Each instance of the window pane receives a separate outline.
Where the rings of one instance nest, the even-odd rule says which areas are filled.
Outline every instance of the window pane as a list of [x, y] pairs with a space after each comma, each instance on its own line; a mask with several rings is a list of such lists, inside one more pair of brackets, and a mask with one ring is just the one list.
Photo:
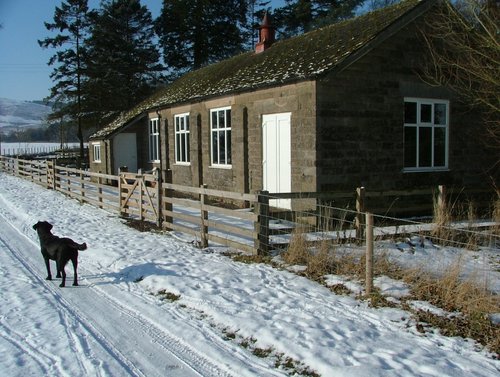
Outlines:
[[175, 117], [175, 130], [178, 131], [179, 131], [179, 127], [180, 119], [179, 117]]
[[405, 102], [404, 122], [408, 124], [416, 124], [417, 120], [417, 103], [413, 102]]
[[432, 105], [430, 104], [422, 104], [421, 107], [420, 121], [426, 123], [430, 123], [432, 120]]
[[227, 154], [226, 152], [227, 159], [226, 163], [228, 164], [232, 164], [231, 153], [231, 130], [228, 130], [226, 134], [227, 136], [226, 142], [227, 150]]
[[180, 148], [181, 150], [180, 135], [181, 134], [176, 134], [175, 148], [176, 152], [176, 160], [177, 162], [181, 161], [180, 157], [181, 153]]
[[419, 130], [419, 167], [432, 167], [432, 127], [420, 127]]
[[185, 128], [188, 132], [189, 130], [189, 116], [186, 116], [185, 119]]
[[188, 134], [184, 133], [182, 134], [181, 135], [181, 161], [183, 162], [187, 162], [186, 153], [186, 147], [187, 147], [186, 143], [186, 139]]
[[447, 122], [446, 117], [446, 104], [435, 104], [434, 109], [434, 124], [439, 125], [446, 125]]
[[212, 114], [212, 128], [214, 129], [218, 128], [217, 121], [217, 111], [213, 111]]
[[217, 164], [219, 163], [218, 154], [218, 145], [217, 132], [212, 132], [212, 160], [213, 164]]
[[218, 111], [218, 122], [219, 128], [224, 128], [225, 126], [225, 112], [223, 111]]
[[225, 131], [219, 131], [219, 164], [226, 164], [226, 157], [225, 159], [226, 148]]
[[190, 162], [190, 135], [188, 132], [186, 135], [186, 157], [185, 162]]
[[404, 167], [416, 167], [416, 133], [417, 127], [404, 127]]
[[434, 167], [446, 167], [446, 128], [436, 127], [434, 131]]

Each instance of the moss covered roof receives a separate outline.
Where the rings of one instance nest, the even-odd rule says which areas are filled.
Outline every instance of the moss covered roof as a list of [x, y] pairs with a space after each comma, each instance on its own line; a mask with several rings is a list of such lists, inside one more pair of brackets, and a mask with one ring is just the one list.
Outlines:
[[170, 107], [179, 104], [197, 101], [212, 97], [276, 86], [299, 81], [314, 79], [326, 72], [333, 70], [348, 57], [368, 45], [390, 26], [410, 13], [420, 5], [435, 0], [404, 0], [398, 4], [338, 23], [292, 38], [275, 42], [270, 48], [258, 54], [252, 51], [244, 53], [186, 74], [162, 89], [129, 111], [122, 114], [105, 128], [92, 135], [91, 138], [104, 138], [117, 131], [141, 113], [152, 109]]

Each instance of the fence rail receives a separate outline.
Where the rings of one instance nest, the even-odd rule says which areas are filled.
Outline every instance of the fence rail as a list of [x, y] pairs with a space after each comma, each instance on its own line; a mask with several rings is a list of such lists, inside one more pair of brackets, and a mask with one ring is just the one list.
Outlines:
[[[307, 229], [307, 237], [311, 244], [323, 239], [342, 240], [351, 239], [365, 243], [366, 212], [387, 214], [387, 209], [378, 210], [369, 203], [373, 199], [392, 197], [426, 197], [430, 209], [437, 203], [441, 206], [448, 204], [454, 190], [447, 190], [442, 186], [436, 189], [401, 191], [369, 192], [362, 187], [348, 192], [272, 194], [264, 191], [252, 194], [230, 192], [200, 187], [191, 187], [162, 182], [158, 170], [145, 174], [122, 172], [118, 176], [91, 172], [57, 165], [52, 161], [25, 160], [11, 157], [0, 156], [0, 170], [26, 179], [50, 189], [59, 191], [72, 198], [118, 214], [122, 217], [155, 223], [163, 229], [182, 232], [191, 235], [201, 247], [207, 247], [209, 241], [253, 253], [264, 253], [288, 244], [297, 229]], [[381, 221], [391, 222], [391, 234], [405, 228], [397, 225], [398, 219], [390, 219], [386, 216], [374, 215], [379, 229], [375, 232], [380, 235], [384, 234]], [[270, 200], [291, 199], [299, 210], [279, 210], [270, 206]], [[219, 204], [228, 199], [239, 206], [238, 210], [223, 207]], [[350, 202], [349, 208], [332, 205], [332, 204]]]

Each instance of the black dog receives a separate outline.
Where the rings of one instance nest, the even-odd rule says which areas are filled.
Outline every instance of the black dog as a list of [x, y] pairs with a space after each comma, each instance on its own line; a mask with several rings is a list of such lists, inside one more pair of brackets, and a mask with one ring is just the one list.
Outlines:
[[46, 279], [52, 281], [49, 260], [56, 260], [57, 276], [55, 277], [60, 278], [62, 273], [62, 281], [59, 287], [64, 287], [66, 278], [65, 267], [69, 260], [72, 261], [74, 272], [74, 280], [73, 285], [78, 286], [77, 278], [78, 250], [86, 250], [87, 246], [86, 243], [79, 244], [68, 238], [61, 238], [51, 234], [52, 224], [45, 221], [38, 221], [32, 228], [37, 231], [41, 248], [41, 252], [44, 258], [48, 275]]

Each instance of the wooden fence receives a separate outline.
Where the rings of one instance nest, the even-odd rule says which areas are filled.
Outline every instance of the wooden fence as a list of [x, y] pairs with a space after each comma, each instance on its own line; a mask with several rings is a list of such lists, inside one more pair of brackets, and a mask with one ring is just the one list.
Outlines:
[[[0, 170], [29, 180], [50, 189], [59, 191], [77, 200], [118, 214], [123, 217], [151, 222], [164, 229], [189, 234], [194, 237], [199, 247], [207, 247], [209, 241], [253, 253], [266, 253], [281, 243], [272, 239], [276, 235], [288, 237], [298, 225], [307, 223], [310, 229], [321, 231], [330, 230], [325, 223], [335, 219], [355, 231], [353, 238], [364, 240], [365, 212], [384, 214], [388, 212], [387, 208], [377, 209], [368, 202], [373, 199], [393, 197], [424, 197], [430, 215], [435, 202], [443, 206], [449, 201], [450, 190], [444, 188], [408, 191], [368, 192], [363, 187], [349, 192], [272, 194], [264, 191], [252, 194], [230, 192], [210, 189], [205, 186], [196, 188], [163, 182], [158, 171], [142, 174], [124, 172], [117, 176], [86, 171], [57, 165], [52, 161], [25, 160], [0, 156]], [[270, 200], [289, 199], [302, 210], [284, 211], [269, 207]], [[239, 204], [240, 210], [230, 209], [218, 204], [229, 201]], [[424, 204], [419, 204], [417, 208], [422, 209]], [[330, 213], [324, 215], [325, 207]], [[338, 218], [332, 212], [339, 212]], [[345, 203], [351, 206], [348, 210]]]
[[[117, 176], [91, 172], [56, 165], [51, 161], [25, 160], [0, 156], [0, 170], [29, 180], [50, 189], [56, 190], [79, 201], [120, 214], [122, 217], [152, 222], [165, 229], [189, 234], [195, 237], [199, 246], [207, 247], [209, 241], [252, 253], [267, 252], [269, 244], [258, 235], [264, 232], [268, 219], [259, 215], [259, 211], [265, 211], [264, 206], [259, 204], [259, 200], [265, 201], [260, 194], [244, 194], [208, 189], [204, 187], [196, 188], [161, 182], [160, 175], [156, 171], [150, 174], [121, 173]], [[253, 210], [233, 210], [210, 204], [224, 198], [249, 203]]]

